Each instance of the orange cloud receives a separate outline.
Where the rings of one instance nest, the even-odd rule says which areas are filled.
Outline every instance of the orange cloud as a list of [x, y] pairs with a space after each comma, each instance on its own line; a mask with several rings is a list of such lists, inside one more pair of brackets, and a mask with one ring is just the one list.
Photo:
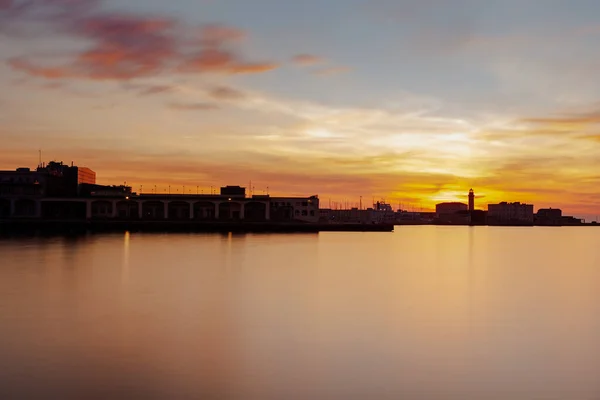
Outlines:
[[556, 117], [538, 118], [530, 118], [524, 119], [521, 121], [528, 123], [539, 124], [544, 125], [565, 126], [580, 126], [585, 125], [600, 124], [600, 110], [595, 112], [585, 113], [579, 113], [567, 114], [560, 116]]
[[43, 67], [37, 66], [31, 63], [27, 60], [21, 57], [9, 59], [8, 65], [14, 69], [24, 72], [31, 76], [40, 77], [48, 79], [58, 79], [70, 77], [74, 76], [72, 72], [62, 67]]
[[230, 72], [234, 74], [241, 74], [258, 73], [267, 72], [278, 68], [278, 64], [272, 63], [243, 63], [234, 65], [230, 68]]
[[324, 60], [320, 57], [315, 55], [307, 54], [298, 54], [292, 58], [292, 62], [293, 62], [299, 65], [307, 66], [317, 64], [322, 62]]

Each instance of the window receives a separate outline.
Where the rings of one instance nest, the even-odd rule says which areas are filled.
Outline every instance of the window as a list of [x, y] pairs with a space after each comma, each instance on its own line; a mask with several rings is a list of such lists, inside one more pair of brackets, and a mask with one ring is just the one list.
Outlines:
[[302, 206], [307, 207], [308, 206], [308, 202], [307, 201], [303, 201], [305, 202], [302, 202]]
[[298, 216], [300, 215], [300, 211], [299, 210], [295, 210], [295, 215]]
[[307, 216], [307, 211], [306, 210], [302, 210], [302, 216]]
[[310, 216], [315, 216], [315, 211], [313, 210], [310, 211]]

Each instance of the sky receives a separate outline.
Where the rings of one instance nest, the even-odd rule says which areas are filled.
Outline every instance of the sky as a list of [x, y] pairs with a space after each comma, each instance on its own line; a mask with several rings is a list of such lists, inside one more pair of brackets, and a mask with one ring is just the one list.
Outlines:
[[45, 161], [58, 160], [94, 169], [100, 184], [128, 184], [138, 191], [204, 192], [225, 184], [252, 186], [255, 194], [290, 195], [319, 195], [322, 203], [355, 205], [381, 199], [408, 210], [429, 210], [442, 201], [466, 201], [469, 188], [475, 189], [477, 207], [485, 210], [488, 203], [515, 201], [533, 203], [537, 207], [561, 207], [565, 213], [592, 218], [600, 214], [600, 27], [600, 3], [595, 0], [393, 0], [169, 0], [0, 0], [0, 145], [0, 170], [37, 165], [40, 148]]

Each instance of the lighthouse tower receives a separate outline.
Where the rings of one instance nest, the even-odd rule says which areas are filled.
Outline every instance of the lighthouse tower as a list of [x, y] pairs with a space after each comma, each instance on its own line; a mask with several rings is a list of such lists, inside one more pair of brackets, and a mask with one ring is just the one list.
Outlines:
[[474, 211], [475, 204], [475, 197], [473, 189], [470, 189], [469, 194], [469, 211]]

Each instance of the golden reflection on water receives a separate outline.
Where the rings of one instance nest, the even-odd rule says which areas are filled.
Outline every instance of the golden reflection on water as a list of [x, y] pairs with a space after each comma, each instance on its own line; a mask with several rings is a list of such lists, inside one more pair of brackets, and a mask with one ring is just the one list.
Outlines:
[[599, 398], [600, 349], [600, 229], [572, 228], [398, 227], [394, 233], [327, 233], [316, 235], [246, 235], [144, 234], [92, 235], [76, 238], [33, 238], [0, 240], [0, 398], [92, 398], [365, 399], [578, 399]]
[[130, 238], [131, 236], [129, 230], [124, 233], [123, 245], [123, 249], [122, 272], [122, 283], [124, 286], [127, 282], [129, 275], [129, 269], [130, 257], [129, 253], [130, 249]]

